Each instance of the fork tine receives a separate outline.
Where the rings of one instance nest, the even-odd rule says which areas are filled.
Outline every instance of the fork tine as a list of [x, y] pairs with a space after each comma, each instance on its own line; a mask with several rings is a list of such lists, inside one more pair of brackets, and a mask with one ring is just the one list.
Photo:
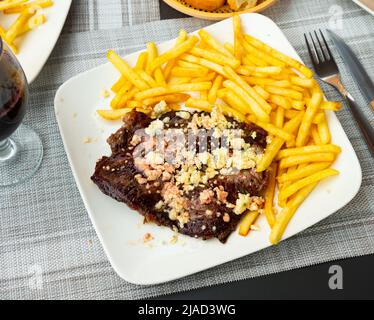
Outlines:
[[332, 54], [327, 41], [326, 40], [324, 35], [321, 29], [319, 29], [321, 35], [325, 45], [331, 61], [332, 59], [334, 62], [334, 56]]
[[316, 61], [315, 56], [312, 51], [312, 49], [308, 39], [307, 34], [304, 34], [305, 39], [308, 51], [310, 56], [315, 69], [316, 69], [318, 65], [318, 61]]
[[310, 37], [312, 41], [313, 45], [318, 61], [318, 63], [321, 63], [322, 62], [322, 58], [319, 53], [315, 42], [313, 37], [312, 33], [309, 33]]
[[316, 30], [315, 29], [314, 33], [320, 47], [320, 52], [321, 50], [324, 60], [325, 61], [329, 60], [328, 59], [325, 53], [325, 51], [318, 35]]

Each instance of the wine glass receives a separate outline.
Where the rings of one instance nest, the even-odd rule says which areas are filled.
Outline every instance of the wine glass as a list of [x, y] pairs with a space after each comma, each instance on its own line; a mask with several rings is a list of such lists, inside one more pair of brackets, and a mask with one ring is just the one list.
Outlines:
[[27, 80], [21, 66], [15, 56], [4, 41], [0, 38], [0, 187], [11, 186], [23, 182], [34, 175], [41, 163], [43, 155], [43, 147], [39, 136], [31, 129], [21, 124], [26, 112], [26, 108], [28, 103], [29, 92]]

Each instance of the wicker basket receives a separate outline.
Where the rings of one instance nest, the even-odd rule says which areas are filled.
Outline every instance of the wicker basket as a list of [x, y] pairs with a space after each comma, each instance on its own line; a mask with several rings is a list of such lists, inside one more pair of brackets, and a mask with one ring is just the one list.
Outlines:
[[243, 13], [260, 12], [273, 5], [278, 1], [276, 0], [259, 0], [259, 4], [252, 8], [246, 10], [238, 11], [233, 11], [230, 7], [226, 5], [221, 8], [216, 10], [217, 11], [210, 12], [194, 8], [182, 0], [162, 0], [167, 4], [177, 10], [183, 13], [197, 18], [209, 20], [221, 20], [229, 18], [235, 14], [239, 13]]

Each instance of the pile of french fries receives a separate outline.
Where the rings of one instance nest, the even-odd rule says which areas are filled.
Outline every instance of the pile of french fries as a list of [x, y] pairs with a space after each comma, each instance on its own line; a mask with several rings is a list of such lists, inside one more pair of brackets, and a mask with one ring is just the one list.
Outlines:
[[[328, 124], [326, 110], [338, 111], [341, 107], [341, 103], [325, 101], [323, 93], [317, 82], [313, 78], [313, 72], [302, 64], [249, 35], [243, 34], [240, 17], [233, 17], [234, 43], [220, 43], [204, 30], [199, 31], [199, 36], [190, 36], [182, 29], [173, 48], [159, 56], [155, 43], [148, 43], [146, 51], [140, 54], [135, 67], [131, 67], [113, 51], [109, 51], [108, 58], [120, 73], [121, 77], [112, 87], [115, 96], [111, 102], [111, 109], [97, 111], [104, 119], [117, 120], [133, 109], [146, 113], [151, 113], [154, 106], [163, 100], [173, 109], [178, 109], [182, 105], [207, 112], [212, 111], [213, 106], [218, 105], [225, 114], [239, 121], [253, 123], [267, 131], [270, 138], [262, 160], [257, 168], [258, 172], [270, 171], [270, 183], [265, 196], [266, 203], [264, 213], [271, 228], [270, 241], [275, 245], [281, 240], [287, 226], [298, 209], [320, 181], [340, 173], [330, 167], [341, 152], [341, 148], [331, 143], [331, 135]], [[261, 212], [250, 212], [244, 217], [239, 233], [244, 236], [250, 232]]]
[[7, 15], [17, 15], [13, 24], [6, 31], [1, 24], [1, 15], [0, 18], [0, 37], [5, 41], [16, 55], [19, 51], [19, 50], [15, 42], [19, 37], [38, 27], [46, 22], [46, 16], [42, 13], [40, 13], [40, 9], [50, 7], [54, 4], [52, 0], [36, 0], [32, 1], [26, 0], [0, 0], [0, 13]]

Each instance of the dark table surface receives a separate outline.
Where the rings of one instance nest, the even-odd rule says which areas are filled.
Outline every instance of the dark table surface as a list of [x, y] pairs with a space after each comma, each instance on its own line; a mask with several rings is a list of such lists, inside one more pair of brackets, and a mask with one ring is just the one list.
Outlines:
[[[201, 299], [216, 299], [220, 300], [235, 299], [346, 299], [374, 299], [374, 255], [369, 256], [343, 260], [269, 276], [227, 284], [171, 295], [164, 298], [173, 300], [186, 299], [198, 300]], [[341, 266], [343, 270], [343, 290], [331, 290], [328, 285], [330, 277], [329, 271], [330, 267], [336, 265]], [[176, 11], [164, 3], [160, 0], [161, 15], [161, 19], [169, 19], [186, 17], [185, 15]]]

